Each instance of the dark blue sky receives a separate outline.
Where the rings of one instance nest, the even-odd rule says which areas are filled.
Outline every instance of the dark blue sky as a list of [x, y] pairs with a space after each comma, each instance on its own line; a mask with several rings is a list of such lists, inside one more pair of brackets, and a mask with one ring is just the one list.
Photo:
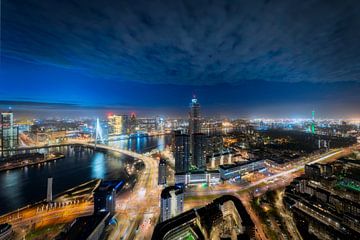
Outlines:
[[0, 107], [11, 105], [22, 111], [30, 108], [32, 112], [41, 113], [49, 111], [58, 114], [97, 114], [99, 110], [127, 112], [133, 111], [143, 114], [161, 113], [168, 115], [185, 115], [191, 95], [196, 92], [206, 114], [252, 117], [270, 116], [279, 117], [303, 117], [309, 115], [314, 108], [321, 117], [360, 117], [360, 5], [358, 1], [332, 0], [290, 1], [286, 0], [248, 1], [140, 1], [40, 0], [2, 0], [1, 67]]

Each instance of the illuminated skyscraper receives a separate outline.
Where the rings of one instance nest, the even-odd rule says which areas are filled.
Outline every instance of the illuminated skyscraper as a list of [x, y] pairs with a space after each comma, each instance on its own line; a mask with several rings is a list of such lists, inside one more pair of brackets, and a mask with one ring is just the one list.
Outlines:
[[174, 133], [173, 140], [175, 164], [175, 172], [178, 173], [188, 172], [189, 168], [190, 148], [189, 142], [190, 138], [188, 134], [184, 134], [179, 131], [175, 131]]
[[3, 157], [9, 155], [11, 155], [11, 150], [15, 149], [18, 145], [18, 128], [14, 127], [13, 114], [11, 110], [7, 111], [9, 112], [5, 112], [1, 113], [1, 123], [0, 121], [1, 127], [1, 156]]
[[315, 134], [315, 112], [313, 109], [312, 114], [312, 118], [311, 129], [311, 133]]
[[111, 115], [107, 117], [109, 118], [108, 119], [109, 133], [117, 135], [123, 134], [127, 134], [128, 122], [128, 116], [126, 115]]
[[[192, 164], [196, 166], [200, 166], [202, 161], [202, 154], [199, 153], [203, 151], [203, 149], [196, 149], [196, 148], [201, 146], [204, 144], [199, 142], [199, 140], [203, 142], [203, 138], [200, 139], [200, 135], [198, 136], [196, 135], [201, 133], [200, 116], [200, 105], [198, 102], [197, 98], [194, 96], [191, 102], [190, 106], [189, 123], [190, 145], [190, 151], [192, 155]], [[197, 138], [195, 141], [195, 136], [197, 136]]]
[[194, 96], [192, 100], [190, 105], [189, 124], [189, 134], [191, 135], [195, 133], [199, 133], [201, 132], [200, 119], [200, 105], [198, 102], [197, 98]]

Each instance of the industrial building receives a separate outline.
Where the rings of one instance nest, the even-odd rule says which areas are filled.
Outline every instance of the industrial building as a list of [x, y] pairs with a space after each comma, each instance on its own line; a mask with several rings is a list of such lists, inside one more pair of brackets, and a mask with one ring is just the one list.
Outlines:
[[231, 164], [220, 165], [219, 168], [220, 176], [222, 180], [237, 179], [239, 179], [244, 175], [252, 172], [261, 170], [266, 168], [265, 164], [264, 166], [265, 161], [263, 160], [256, 160], [254, 161], [238, 162]]
[[220, 174], [218, 170], [213, 170], [209, 171], [194, 171], [186, 173], [176, 173], [175, 176], [175, 183], [178, 184], [187, 185], [206, 184], [211, 185], [218, 184], [220, 181]]

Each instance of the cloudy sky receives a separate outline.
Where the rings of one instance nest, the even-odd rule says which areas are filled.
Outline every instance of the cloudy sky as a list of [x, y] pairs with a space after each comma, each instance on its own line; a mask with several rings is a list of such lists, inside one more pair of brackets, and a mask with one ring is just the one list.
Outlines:
[[359, 1], [333, 0], [298, 0], [208, 1], [192, 0], [188, 1], [86, 0], [2, 0], [1, 33], [0, 107], [11, 105], [22, 110], [34, 109], [45, 111], [51, 109], [77, 112], [95, 111], [100, 108], [106, 111], [134, 111], [145, 114], [160, 113], [171, 115], [185, 115], [192, 94], [197, 94], [206, 114], [252, 117], [268, 116], [281, 117], [306, 117], [314, 109], [322, 117], [360, 117], [360, 13]]

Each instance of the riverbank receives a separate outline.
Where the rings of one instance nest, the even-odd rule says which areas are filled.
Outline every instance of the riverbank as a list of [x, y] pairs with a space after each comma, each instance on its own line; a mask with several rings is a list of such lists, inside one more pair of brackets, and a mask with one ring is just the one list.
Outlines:
[[[36, 218], [38, 221], [28, 221], [27, 224], [34, 224], [38, 226], [42, 226], [46, 223], [47, 224], [49, 222], [43, 222], [42, 216], [52, 214], [50, 213], [58, 211], [62, 212], [70, 209], [75, 206], [83, 206], [86, 211], [85, 206], [93, 207], [93, 202], [92, 197], [94, 189], [95, 189], [99, 186], [101, 179], [93, 179], [93, 180], [83, 183], [73, 188], [67, 190], [54, 196], [54, 202], [47, 202], [46, 199], [25, 206], [14, 211], [9, 212], [1, 216], [0, 217], [0, 223], [9, 223], [16, 227], [19, 225], [25, 224], [24, 221]], [[81, 214], [86, 213], [84, 210]], [[63, 215], [59, 215], [60, 218]], [[92, 207], [90, 210], [92, 211]]]
[[18, 161], [8, 161], [0, 164], [0, 172], [2, 171], [6, 171], [16, 169], [34, 165], [42, 164], [46, 162], [53, 161], [65, 158], [65, 155], [63, 154], [57, 153], [59, 154], [49, 154], [42, 159], [22, 159], [24, 160], [19, 159]]

